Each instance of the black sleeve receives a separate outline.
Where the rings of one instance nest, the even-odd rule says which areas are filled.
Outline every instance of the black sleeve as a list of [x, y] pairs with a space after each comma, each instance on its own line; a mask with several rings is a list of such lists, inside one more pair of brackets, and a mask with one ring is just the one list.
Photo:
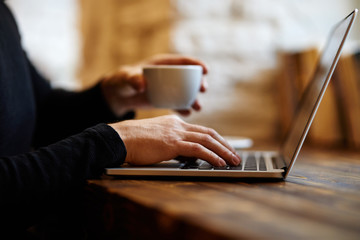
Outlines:
[[69, 198], [69, 192], [75, 189], [79, 191], [84, 185], [86, 179], [97, 177], [102, 173], [105, 167], [113, 167], [122, 164], [126, 156], [126, 149], [121, 139], [115, 130], [105, 124], [100, 124], [96, 126], [87, 129], [81, 133], [70, 137], [56, 143], [40, 149], [36, 151], [21, 155], [0, 158], [0, 203], [2, 211], [0, 215], [1, 223], [7, 222], [7, 225], [18, 226], [32, 223], [45, 212], [65, 198]]
[[103, 122], [107, 123], [117, 121], [134, 118], [134, 111], [129, 112], [119, 118], [114, 115], [107, 104], [101, 91], [100, 83], [91, 88], [84, 91], [76, 92], [69, 91], [58, 89], [51, 89], [49, 84], [37, 71], [29, 61], [29, 63], [32, 81], [36, 99], [37, 115], [37, 121], [34, 142], [34, 147], [45, 146], [82, 131], [87, 128]]

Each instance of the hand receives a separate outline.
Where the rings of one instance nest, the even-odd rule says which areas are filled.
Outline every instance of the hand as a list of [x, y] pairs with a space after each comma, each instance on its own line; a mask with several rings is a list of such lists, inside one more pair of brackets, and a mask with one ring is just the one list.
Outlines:
[[201, 126], [189, 124], [183, 121], [178, 117], [174, 115], [168, 115], [155, 118], [139, 120], [132, 120], [115, 123], [109, 125], [116, 130], [121, 137], [127, 150], [127, 154], [125, 162], [136, 165], [145, 165], [157, 163], [162, 161], [174, 159], [179, 156], [199, 158], [204, 160], [215, 166], [224, 166], [227, 164], [237, 166], [241, 161], [240, 157], [236, 155], [235, 151], [215, 130]]
[[[160, 65], [164, 64], [169, 65], [198, 65], [202, 66], [204, 75], [207, 74], [208, 70], [204, 63], [194, 58], [170, 54], [166, 54], [162, 55], [158, 55], [134, 65], [124, 66], [120, 67], [115, 73], [106, 76], [101, 79], [101, 87], [105, 98], [113, 112], [117, 115], [120, 116], [127, 112], [127, 111], [139, 108], [150, 108], [151, 106], [146, 97], [146, 83], [142, 73], [143, 66], [148, 65]], [[205, 92], [207, 88], [207, 83], [204, 76], [201, 85], [200, 92]], [[201, 110], [201, 106], [197, 99], [192, 106], [193, 109], [197, 111]], [[190, 110], [179, 110], [178, 112], [183, 115], [187, 115], [190, 114]]]

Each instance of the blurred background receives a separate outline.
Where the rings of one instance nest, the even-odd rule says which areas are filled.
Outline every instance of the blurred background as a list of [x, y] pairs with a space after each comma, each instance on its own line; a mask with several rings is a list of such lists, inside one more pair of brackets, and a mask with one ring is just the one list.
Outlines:
[[[211, 127], [225, 135], [238, 135], [250, 137], [257, 141], [279, 141], [283, 136], [288, 124], [283, 120], [292, 114], [283, 105], [285, 100], [281, 96], [286, 89], [282, 87], [288, 76], [283, 76], [290, 68], [291, 60], [307, 54], [309, 50], [322, 48], [333, 25], [352, 11], [355, 7], [360, 8], [360, 0], [233, 0], [101, 0], [7, 0], [19, 23], [23, 44], [31, 59], [38, 68], [51, 82], [54, 87], [78, 90], [94, 85], [99, 77], [123, 64], [130, 64], [158, 53], [177, 53], [189, 55], [202, 59], [208, 64], [210, 70], [208, 75], [209, 91], [199, 97], [204, 109], [185, 118], [186, 121]], [[343, 116], [344, 101], [339, 100], [342, 95], [334, 94], [331, 108], [341, 112], [324, 111], [326, 129], [319, 130], [317, 136], [323, 136], [322, 131], [329, 132], [329, 127], [337, 125], [336, 133], [330, 139], [313, 137], [313, 141], [319, 146], [334, 147], [332, 146], [360, 148], [360, 140], [348, 137], [357, 130], [347, 128], [349, 122]], [[360, 42], [360, 27], [356, 26], [346, 46], [346, 55], [357, 56], [358, 47]], [[137, 118], [149, 117], [169, 113], [170, 110], [138, 111]], [[352, 124], [360, 123], [360, 116], [351, 115]], [[360, 91], [358, 77], [355, 97], [357, 102]], [[350, 108], [360, 112], [360, 105], [354, 105]], [[359, 68], [353, 63], [354, 72]], [[353, 78], [358, 75], [353, 72]]]

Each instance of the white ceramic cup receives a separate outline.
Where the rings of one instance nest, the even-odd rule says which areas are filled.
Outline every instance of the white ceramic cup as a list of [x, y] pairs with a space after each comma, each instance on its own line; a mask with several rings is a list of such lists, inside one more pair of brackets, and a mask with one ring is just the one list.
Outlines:
[[143, 68], [143, 72], [147, 86], [147, 93], [148, 99], [153, 106], [159, 108], [169, 108], [179, 110], [190, 109], [195, 100], [200, 89], [203, 70], [201, 66], [195, 65], [153, 65], [151, 66], [147, 66]]

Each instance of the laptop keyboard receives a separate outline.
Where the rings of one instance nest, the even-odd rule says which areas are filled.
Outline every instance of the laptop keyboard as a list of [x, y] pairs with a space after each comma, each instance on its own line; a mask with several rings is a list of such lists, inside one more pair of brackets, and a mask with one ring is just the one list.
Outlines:
[[217, 167], [213, 166], [207, 162], [202, 160], [191, 161], [184, 163], [184, 165], [180, 168], [184, 169], [188, 169], [209, 170], [229, 170], [250, 171], [265, 171], [267, 170], [265, 162], [265, 159], [263, 155], [258, 154], [254, 153], [249, 153], [240, 155], [242, 159], [242, 162], [237, 166], [231, 166], [227, 165], [223, 167]]

